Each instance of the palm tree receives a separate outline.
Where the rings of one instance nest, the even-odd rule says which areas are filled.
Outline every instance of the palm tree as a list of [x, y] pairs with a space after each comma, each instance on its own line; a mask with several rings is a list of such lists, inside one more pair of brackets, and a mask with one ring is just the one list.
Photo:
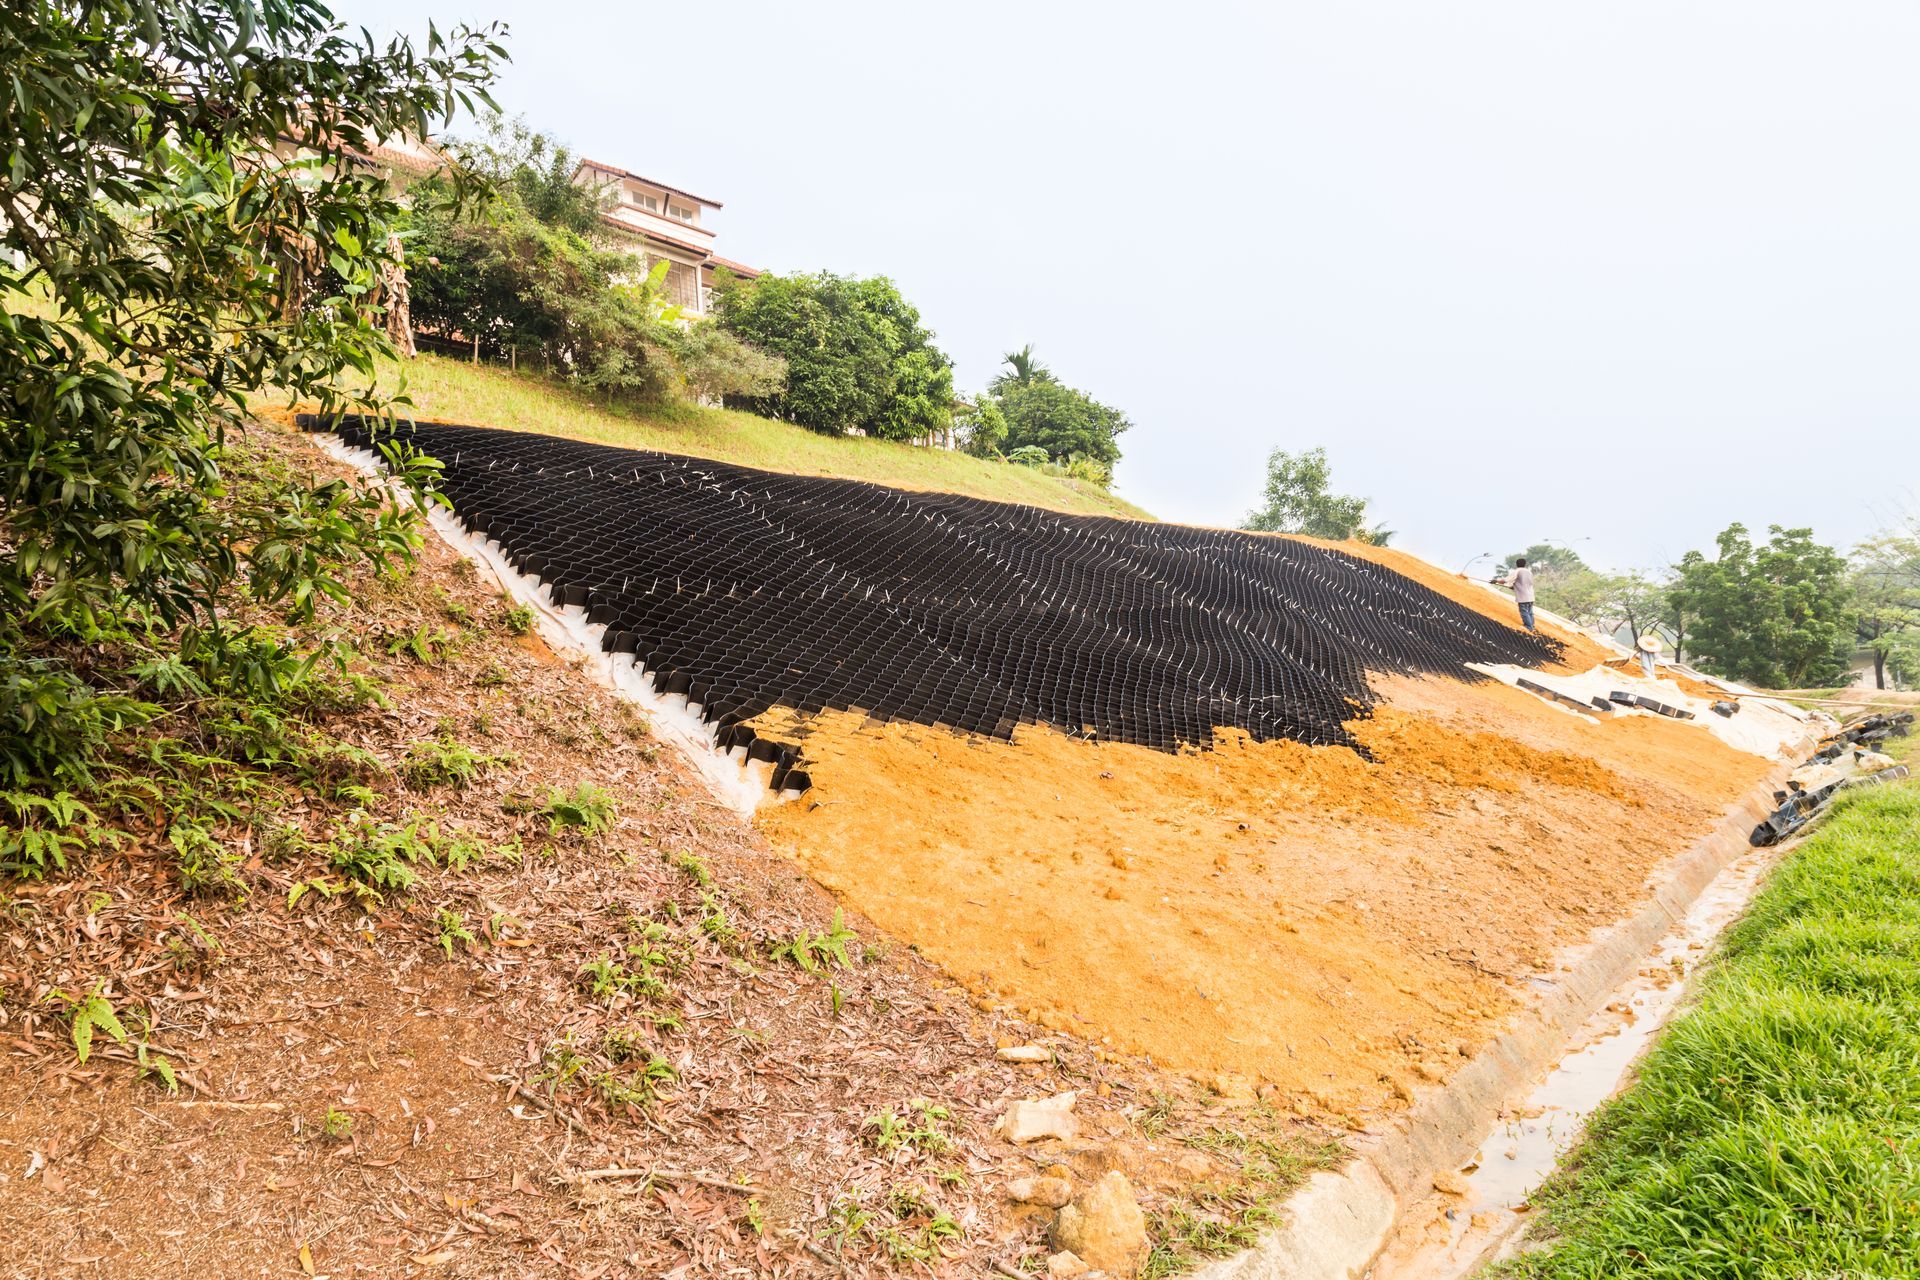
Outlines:
[[1011, 385], [1026, 386], [1041, 381], [1051, 380], [1050, 371], [1034, 357], [1033, 346], [1030, 342], [1018, 351], [1005, 353], [1004, 360], [1013, 370], [1012, 376], [1002, 375], [1001, 381]]

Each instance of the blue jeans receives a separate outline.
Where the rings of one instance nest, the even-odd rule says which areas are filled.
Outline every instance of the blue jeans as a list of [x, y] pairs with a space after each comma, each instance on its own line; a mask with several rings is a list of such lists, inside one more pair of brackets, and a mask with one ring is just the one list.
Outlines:
[[1534, 602], [1517, 602], [1519, 611], [1523, 626], [1530, 631], [1535, 630], [1534, 609]]

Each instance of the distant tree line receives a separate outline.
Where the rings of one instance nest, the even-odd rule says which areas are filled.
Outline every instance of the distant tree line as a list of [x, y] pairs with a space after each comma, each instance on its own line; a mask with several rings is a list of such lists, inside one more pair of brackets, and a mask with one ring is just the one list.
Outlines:
[[1734, 523], [1717, 536], [1714, 555], [1692, 550], [1666, 571], [1607, 574], [1592, 569], [1570, 547], [1536, 544], [1523, 552], [1533, 569], [1540, 605], [1578, 623], [1604, 631], [1625, 630], [1625, 639], [1655, 631], [1680, 656], [1715, 674], [1764, 688], [1814, 688], [1839, 684], [1848, 679], [1856, 653], [1865, 650], [1873, 661], [1876, 687], [1920, 679], [1920, 531], [1910, 526], [1879, 533], [1846, 556], [1814, 539], [1811, 529], [1769, 526], [1767, 541], [1756, 542], [1745, 525]]
[[[1765, 688], [1815, 688], [1847, 680], [1856, 654], [1864, 650], [1872, 659], [1876, 688], [1920, 679], [1920, 524], [1884, 531], [1857, 547], [1850, 558], [1814, 540], [1811, 529], [1770, 526], [1767, 541], [1756, 543], [1745, 526], [1735, 522], [1718, 536], [1713, 556], [1692, 550], [1667, 570], [1610, 574], [1593, 569], [1570, 547], [1539, 542], [1505, 558], [1508, 567], [1524, 556], [1533, 572], [1539, 604], [1583, 626], [1630, 640], [1655, 631], [1676, 654], [1717, 675]], [[1368, 500], [1334, 492], [1326, 450], [1314, 448], [1294, 453], [1277, 448], [1269, 456], [1262, 502], [1242, 523], [1244, 529], [1386, 545], [1393, 533], [1371, 519]]]

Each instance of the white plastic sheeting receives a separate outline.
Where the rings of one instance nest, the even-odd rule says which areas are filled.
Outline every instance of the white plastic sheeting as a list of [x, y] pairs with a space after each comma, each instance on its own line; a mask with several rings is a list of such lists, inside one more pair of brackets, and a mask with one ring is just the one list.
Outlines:
[[[1730, 717], [1711, 711], [1712, 700], [1693, 696], [1672, 681], [1653, 679], [1600, 666], [1575, 674], [1550, 673], [1514, 666], [1469, 663], [1470, 668], [1514, 687], [1523, 678], [1584, 703], [1620, 691], [1644, 696], [1667, 705], [1694, 713], [1694, 720], [1680, 722], [1703, 729], [1733, 748], [1770, 759], [1784, 758], [1788, 748], [1805, 740], [1809, 727], [1825, 719], [1772, 700], [1734, 699], [1741, 709]], [[1616, 707], [1609, 715], [1587, 715], [1549, 700], [1542, 701], [1590, 724], [1620, 716], [1658, 714], [1639, 708]]]
[[[700, 718], [698, 707], [683, 696], [660, 694], [632, 654], [609, 654], [602, 645], [605, 625], [588, 625], [585, 610], [577, 606], [556, 607], [541, 583], [514, 568], [495, 541], [474, 535], [445, 507], [432, 507], [427, 514], [430, 525], [449, 546], [490, 573], [508, 596], [531, 609], [541, 636], [557, 653], [577, 656], [600, 683], [644, 709], [656, 736], [674, 746], [705, 780], [715, 798], [742, 817], [750, 816], [761, 802], [769, 798], [770, 762], [748, 762], [743, 747], [724, 754], [717, 747], [715, 729]], [[385, 477], [383, 462], [373, 451], [350, 448], [339, 436], [317, 432], [312, 438], [331, 455], [376, 476]]]

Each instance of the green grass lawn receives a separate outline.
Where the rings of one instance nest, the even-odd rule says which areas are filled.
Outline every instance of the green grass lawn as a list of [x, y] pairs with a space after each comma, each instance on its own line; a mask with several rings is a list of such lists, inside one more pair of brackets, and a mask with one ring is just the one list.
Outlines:
[[1597, 1280], [1636, 1276], [1664, 1280], [1870, 1280], [1920, 1275], [1920, 785], [1905, 783], [1850, 794], [1773, 876], [1705, 973], [1698, 1003], [1667, 1031], [1628, 1090], [1602, 1110], [1570, 1163], [1538, 1196], [1546, 1248], [1501, 1265], [1494, 1274], [1536, 1280]]
[[384, 386], [399, 387], [402, 377], [418, 418], [541, 432], [596, 442], [685, 454], [781, 472], [849, 478], [916, 490], [954, 493], [1078, 513], [1152, 519], [1148, 513], [1096, 485], [957, 453], [862, 438], [834, 438], [742, 412], [690, 406], [659, 409], [611, 407], [580, 391], [536, 376], [424, 353], [404, 366], [393, 365]]

